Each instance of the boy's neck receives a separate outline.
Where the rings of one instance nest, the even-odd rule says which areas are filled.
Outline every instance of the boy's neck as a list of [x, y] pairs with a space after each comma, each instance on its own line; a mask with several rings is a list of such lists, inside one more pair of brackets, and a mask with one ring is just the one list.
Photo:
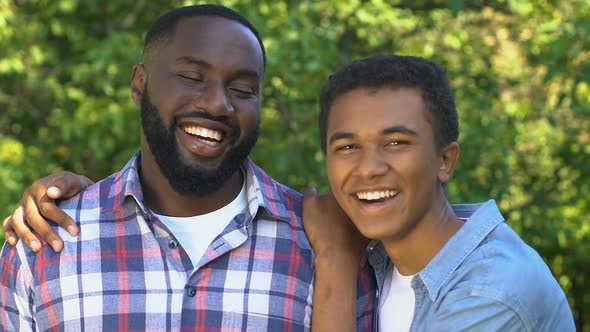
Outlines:
[[433, 207], [425, 217], [407, 234], [403, 237], [398, 239], [383, 239], [382, 241], [388, 255], [402, 275], [413, 275], [423, 270], [453, 236], [462, 226], [464, 222], [455, 214], [447, 200], [445, 199], [441, 203]]

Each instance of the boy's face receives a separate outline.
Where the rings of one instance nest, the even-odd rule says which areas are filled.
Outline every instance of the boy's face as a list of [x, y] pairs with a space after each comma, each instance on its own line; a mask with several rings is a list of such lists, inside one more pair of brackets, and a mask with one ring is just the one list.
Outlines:
[[447, 181], [450, 174], [445, 165], [443, 153], [436, 149], [434, 134], [427, 111], [419, 90], [408, 88], [391, 89], [387, 86], [376, 90], [360, 88], [347, 93], [337, 98], [332, 105], [327, 125], [327, 167], [330, 184], [336, 199], [363, 235], [369, 238], [382, 240], [403, 238], [425, 219], [429, 211], [440, 197], [440, 183]]

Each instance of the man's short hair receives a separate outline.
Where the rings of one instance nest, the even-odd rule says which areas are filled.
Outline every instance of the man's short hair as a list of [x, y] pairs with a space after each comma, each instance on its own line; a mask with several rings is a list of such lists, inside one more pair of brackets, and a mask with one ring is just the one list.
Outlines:
[[319, 119], [321, 148], [326, 154], [327, 144], [327, 122], [332, 105], [339, 96], [360, 88], [364, 88], [375, 91], [387, 87], [395, 89], [402, 88], [415, 88], [420, 91], [425, 105], [430, 115], [429, 119], [433, 129], [436, 148], [441, 148], [458, 139], [458, 120], [453, 93], [447, 78], [446, 71], [442, 66], [433, 61], [418, 57], [395, 55], [378, 55], [355, 61], [343, 67], [329, 77], [327, 82], [322, 89], [320, 97], [320, 110]]
[[170, 11], [159, 17], [151, 26], [145, 37], [143, 53], [144, 62], [149, 57], [151, 50], [155, 49], [161, 44], [167, 41], [173, 34], [177, 25], [182, 19], [198, 16], [213, 16], [225, 18], [239, 23], [246, 27], [253, 33], [260, 45], [263, 57], [263, 64], [266, 65], [266, 54], [264, 45], [257, 30], [248, 20], [235, 10], [221, 5], [211, 4], [205, 4], [201, 5], [194, 5], [177, 8]]

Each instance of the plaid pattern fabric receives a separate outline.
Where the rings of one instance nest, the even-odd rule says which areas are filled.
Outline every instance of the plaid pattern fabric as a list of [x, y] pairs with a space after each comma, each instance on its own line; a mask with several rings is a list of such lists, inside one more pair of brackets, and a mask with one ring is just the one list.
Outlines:
[[[0, 326], [7, 331], [180, 331], [309, 331], [311, 320], [314, 267], [314, 256], [303, 230], [301, 218], [301, 195], [273, 180], [250, 161], [246, 162], [248, 208], [236, 217], [212, 243], [196, 266], [166, 227], [145, 205], [137, 172], [139, 159], [137, 154], [123, 169], [59, 205], [80, 224], [80, 234], [75, 239], [59, 228], [58, 233], [65, 241], [65, 248], [59, 255], [46, 245], [36, 255], [20, 243], [14, 248], [7, 244], [3, 248], [0, 263]], [[359, 281], [358, 318], [359, 330], [371, 331], [375, 288], [374, 276], [366, 261], [362, 266]]]

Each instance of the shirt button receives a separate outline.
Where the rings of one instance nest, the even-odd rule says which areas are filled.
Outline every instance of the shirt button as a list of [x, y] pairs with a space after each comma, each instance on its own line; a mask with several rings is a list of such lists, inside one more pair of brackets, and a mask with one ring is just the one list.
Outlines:
[[178, 246], [178, 242], [175, 240], [173, 239], [168, 242], [168, 244], [170, 249], [176, 249]]
[[193, 287], [189, 287], [187, 290], [187, 295], [190, 297], [194, 297], [196, 294], [196, 289]]

